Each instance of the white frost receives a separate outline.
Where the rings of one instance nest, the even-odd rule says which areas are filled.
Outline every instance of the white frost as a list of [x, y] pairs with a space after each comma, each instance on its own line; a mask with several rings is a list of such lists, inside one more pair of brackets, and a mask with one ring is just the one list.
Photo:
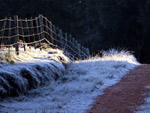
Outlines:
[[81, 61], [77, 61], [69, 65], [64, 76], [57, 81], [52, 80], [48, 85], [40, 87], [36, 89], [29, 91], [27, 95], [14, 98], [9, 98], [0, 103], [0, 112], [17, 113], [58, 113], [56, 112], [63, 113], [83, 113], [87, 110], [89, 109], [97, 95], [103, 94], [103, 90], [107, 87], [112, 85], [116, 83], [126, 74], [138, 64], [134, 57], [131, 55], [127, 54], [122, 54], [116, 53], [118, 54], [113, 54], [104, 56], [101, 58], [93, 58], [86, 60]]

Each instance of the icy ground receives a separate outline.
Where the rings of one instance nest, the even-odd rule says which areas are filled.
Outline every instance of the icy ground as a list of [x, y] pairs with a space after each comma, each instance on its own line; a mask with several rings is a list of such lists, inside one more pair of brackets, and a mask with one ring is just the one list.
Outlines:
[[[145, 97], [145, 103], [142, 105], [138, 107], [137, 108], [137, 112], [134, 113], [150, 113], [150, 91], [147, 95], [146, 93], [147, 97], [146, 99]], [[150, 89], [150, 86], [146, 86], [145, 88]]]
[[53, 80], [47, 85], [45, 86], [39, 87], [36, 89], [29, 91], [26, 95], [13, 98], [9, 98], [5, 99], [1, 102], [0, 103], [0, 112], [5, 113], [5, 112], [10, 113], [83, 113], [87, 110], [89, 109], [97, 95], [103, 94], [103, 90], [107, 87], [112, 85], [118, 82], [121, 78], [123, 76], [136, 66], [139, 65], [135, 58], [130, 54], [126, 52], [118, 52], [114, 50], [108, 52], [104, 52], [102, 58], [98, 57], [87, 59], [89, 60], [77, 61], [69, 65], [68, 66], [64, 76], [58, 79], [57, 81]]

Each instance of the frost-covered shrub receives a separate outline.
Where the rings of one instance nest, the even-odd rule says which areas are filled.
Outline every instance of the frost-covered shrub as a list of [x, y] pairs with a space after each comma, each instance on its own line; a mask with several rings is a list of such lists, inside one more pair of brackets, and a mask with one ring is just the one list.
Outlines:
[[110, 49], [107, 51], [102, 51], [102, 59], [107, 60], [122, 61], [124, 61], [135, 64], [139, 64], [133, 54], [128, 51], [124, 50]]
[[124, 50], [110, 49], [107, 51], [102, 51], [102, 57], [111, 56], [116, 55], [120, 56], [125, 55], [129, 56], [127, 55], [133, 55], [128, 51]]

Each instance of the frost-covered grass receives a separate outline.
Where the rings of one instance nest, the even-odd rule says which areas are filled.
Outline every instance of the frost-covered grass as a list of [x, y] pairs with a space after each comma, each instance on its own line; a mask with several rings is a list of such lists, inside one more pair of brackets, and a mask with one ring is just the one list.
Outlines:
[[[15, 60], [15, 64], [9, 64], [5, 61], [4, 60], [2, 64], [0, 64], [0, 98], [3, 98], [9, 96], [16, 96], [24, 94], [29, 90], [46, 84], [53, 80], [57, 80], [59, 78], [63, 76], [65, 69], [64, 65], [61, 62], [66, 63], [70, 62], [69, 58], [68, 58], [64, 55], [62, 51], [55, 49], [48, 49], [40, 51], [40, 49], [36, 49], [36, 50], [32, 48], [31, 49], [27, 48], [27, 51], [23, 51], [23, 48], [20, 48], [20, 54], [17, 56], [14, 51], [16, 50], [13, 48], [12, 47], [10, 54], [11, 54], [11, 58], [14, 62]], [[7, 53], [7, 49], [2, 49], [4, 50], [0, 53], [4, 53], [3, 54]]]
[[103, 58], [97, 57], [86, 60], [81, 61], [77, 61], [69, 65], [66, 71], [65, 75], [56, 81], [52, 80], [47, 86], [40, 87], [36, 89], [29, 91], [25, 96], [21, 96], [16, 98], [9, 98], [0, 103], [0, 111], [2, 112], [15, 113], [43, 113], [41, 112], [50, 113], [83, 113], [87, 110], [89, 109], [97, 95], [103, 94], [103, 90], [109, 86], [110, 86], [116, 83], [125, 75], [132, 69], [139, 64], [136, 60], [133, 55], [132, 55], [127, 52], [118, 52], [112, 53], [109, 50], [108, 54], [103, 53]]
[[[51, 60], [59, 62], [61, 62], [60, 59], [60, 57], [62, 57], [65, 63], [70, 62], [69, 58], [64, 55], [62, 50], [49, 48], [40, 50], [39, 48], [35, 49], [32, 46], [31, 48], [27, 47], [26, 46], [26, 50], [25, 52], [23, 48], [19, 48], [19, 55], [16, 55], [15, 50], [15, 48], [11, 48], [10, 51], [11, 59], [15, 61], [15, 63], [23, 63], [27, 62], [25, 63], [42, 62], [49, 62]], [[8, 48], [4, 48], [0, 50], [0, 56], [5, 55], [3, 54], [7, 54], [9, 49]], [[8, 63], [4, 61], [2, 61], [5, 63]]]

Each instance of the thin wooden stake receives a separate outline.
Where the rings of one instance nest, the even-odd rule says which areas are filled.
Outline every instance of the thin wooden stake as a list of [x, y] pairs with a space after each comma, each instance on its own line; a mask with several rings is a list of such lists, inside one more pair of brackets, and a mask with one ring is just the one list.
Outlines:
[[18, 43], [15, 45], [16, 53], [18, 56], [19, 54], [19, 29], [18, 16], [14, 16], [14, 24], [15, 24], [17, 28], [15, 30], [16, 37], [15, 38], [15, 43]]
[[[11, 21], [9, 21], [9, 28], [11, 28]], [[9, 29], [9, 36], [11, 36], [11, 29]], [[9, 38], [9, 44], [11, 44], [11, 38]], [[9, 19], [11, 20], [11, 16]]]
[[[46, 18], [45, 20], [46, 32], [48, 33], [48, 23]], [[48, 34], [46, 34], [45, 36], [48, 41], [51, 41], [48, 39], [50, 39]]]
[[[25, 20], [27, 29], [27, 35], [30, 35], [29, 30], [28, 26], [29, 27], [28, 23], [27, 18], [25, 18], [26, 22]], [[28, 41], [29, 44], [30, 42], [30, 37], [31, 36], [27, 37]]]
[[42, 49], [41, 46], [41, 38], [39, 33], [38, 35], [39, 32], [40, 34], [39, 30], [39, 26], [38, 28], [39, 25], [38, 18], [36, 18], [36, 24], [37, 28], [36, 31], [37, 29], [38, 39], [39, 41], [40, 39], [39, 43], [40, 47], [40, 51]]
[[76, 54], [75, 52], [77, 58], [79, 58], [79, 55], [77, 54], [78, 52], [78, 43], [76, 39], [75, 44], [76, 50]]
[[57, 40], [60, 40], [60, 46], [62, 49], [64, 45], [63, 41], [63, 37], [62, 30], [60, 28], [58, 34], [59, 35], [59, 39]]
[[[4, 42], [4, 37], [3, 39], [5, 32], [5, 30], [1, 31], [1, 34], [2, 38], [0, 39], [1, 45], [5, 45]], [[3, 23], [2, 29], [5, 29], [6, 25], [6, 22], [8, 21], [4, 20], [4, 25]], [[7, 19], [7, 17], [4, 18]]]
[[[53, 41], [54, 36], [53, 38], [53, 31], [52, 33], [53, 29], [51, 21], [49, 24], [50, 31], [49, 29], [50, 37], [50, 42], [53, 44], [54, 44], [54, 39]], [[53, 45], [51, 46], [54, 47]]]
[[82, 59], [81, 54], [81, 47], [79, 43], [78, 46], [78, 47], [79, 59]]
[[22, 32], [23, 37], [22, 35], [23, 41], [24, 51], [26, 51], [25, 40], [24, 35], [24, 31], [23, 27], [24, 29], [22, 21], [20, 21], [20, 25], [22, 29], [21, 28]]
[[[33, 23], [32, 16], [31, 19], [32, 21], [31, 22], [32, 32], [33, 38], [33, 42], [35, 42], [35, 35], [33, 35], [35, 33], [34, 30], [33, 26], [34, 28]], [[36, 43], [33, 44], [35, 49], [36, 49], [35, 44]]]
[[53, 44], [56, 45], [57, 45], [56, 40], [57, 38], [56, 33], [56, 29], [54, 24], [53, 27], [53, 33], [54, 31], [53, 36], [54, 40], [53, 38]]
[[67, 33], [65, 33], [65, 50], [68, 51], [68, 40]]
[[75, 57], [75, 50], [76, 52], [75, 47], [75, 40], [76, 39], [72, 38], [72, 42], [73, 48], [74, 52], [73, 50], [73, 54]]
[[43, 23], [43, 19], [42, 15], [38, 15], [41, 16], [39, 18], [40, 30], [41, 35], [41, 39], [44, 39], [45, 38], [44, 34], [43, 30], [44, 31]]
[[70, 53], [73, 54], [73, 50], [71, 49], [73, 49], [72, 42], [72, 36], [73, 35], [69, 34], [69, 38], [70, 46], [69, 44], [70, 48]]

